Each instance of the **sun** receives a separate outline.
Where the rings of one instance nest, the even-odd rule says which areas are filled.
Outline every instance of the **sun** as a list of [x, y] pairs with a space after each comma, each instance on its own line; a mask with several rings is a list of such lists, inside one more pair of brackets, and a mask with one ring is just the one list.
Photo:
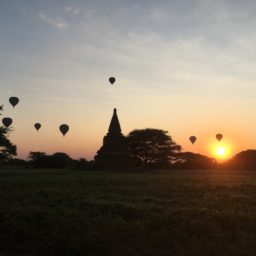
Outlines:
[[227, 160], [230, 156], [231, 154], [230, 150], [231, 151], [230, 145], [225, 143], [226, 144], [220, 143], [222, 144], [218, 143], [213, 143], [215, 144], [212, 144], [211, 148], [212, 154], [216, 160], [221, 161]]
[[225, 148], [222, 146], [220, 146], [216, 148], [216, 155], [224, 157], [222, 156], [225, 156], [226, 152]]
[[224, 145], [216, 145], [213, 150], [213, 152], [216, 158], [217, 159], [221, 161], [222, 160], [226, 160], [229, 156], [229, 150], [228, 146]]

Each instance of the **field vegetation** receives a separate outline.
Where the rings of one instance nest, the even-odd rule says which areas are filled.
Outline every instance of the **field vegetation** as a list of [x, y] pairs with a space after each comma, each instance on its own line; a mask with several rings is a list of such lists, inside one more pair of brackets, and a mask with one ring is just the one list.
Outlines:
[[62, 170], [24, 169], [5, 169], [0, 171], [0, 255], [57, 255], [152, 256], [177, 255], [184, 256], [239, 255], [243, 256], [256, 255], [256, 173], [243, 171], [227, 171], [223, 170], [209, 171], [147, 171], [143, 172]]

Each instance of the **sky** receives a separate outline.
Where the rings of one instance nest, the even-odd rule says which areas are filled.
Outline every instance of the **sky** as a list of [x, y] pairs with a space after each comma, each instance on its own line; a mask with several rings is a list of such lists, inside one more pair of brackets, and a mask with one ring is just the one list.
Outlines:
[[[113, 109], [117, 108], [123, 134], [126, 135], [134, 129], [155, 128], [167, 130], [172, 137], [185, 150], [212, 156], [212, 148], [216, 143], [215, 134], [223, 133], [223, 143], [229, 148], [231, 156], [243, 150], [256, 147], [256, 117], [254, 113], [256, 106], [256, 50], [256, 1], [246, 0], [139, 0], [107, 0], [0, 0], [0, 104], [4, 105], [3, 117], [11, 117], [14, 121], [10, 139], [18, 148], [18, 157], [26, 159], [30, 151], [41, 151], [50, 154], [56, 152], [65, 152], [74, 158], [92, 159], [102, 144], [103, 137], [107, 132]], [[63, 138], [58, 129], [61, 123], [67, 123], [70, 127], [69, 133]], [[13, 109], [7, 100], [12, 96], [18, 96], [21, 102]], [[198, 137], [197, 141], [193, 146], [188, 139], [192, 134]], [[33, 126], [37, 121], [43, 126], [38, 133]], [[116, 77], [116, 82], [113, 86], [107, 81], [110, 76]]]

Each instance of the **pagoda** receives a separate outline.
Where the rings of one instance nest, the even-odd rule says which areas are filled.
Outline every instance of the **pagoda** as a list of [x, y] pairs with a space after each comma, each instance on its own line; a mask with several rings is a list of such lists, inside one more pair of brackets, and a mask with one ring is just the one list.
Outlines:
[[115, 107], [113, 114], [109, 127], [108, 132], [104, 137], [103, 140], [103, 145], [97, 152], [96, 156], [94, 157], [96, 165], [104, 168], [107, 167], [127, 167], [131, 166], [131, 158], [127, 148], [125, 138], [121, 131], [121, 127], [119, 121], [116, 108]]

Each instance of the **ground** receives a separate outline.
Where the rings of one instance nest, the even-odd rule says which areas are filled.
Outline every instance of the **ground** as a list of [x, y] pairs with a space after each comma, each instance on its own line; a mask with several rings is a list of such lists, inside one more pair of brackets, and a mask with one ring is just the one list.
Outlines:
[[131, 256], [168, 256], [172, 255], [189, 256], [256, 255], [256, 173], [229, 171], [168, 171], [128, 172], [60, 170], [29, 170], [0, 170], [0, 255], [42, 255]]

